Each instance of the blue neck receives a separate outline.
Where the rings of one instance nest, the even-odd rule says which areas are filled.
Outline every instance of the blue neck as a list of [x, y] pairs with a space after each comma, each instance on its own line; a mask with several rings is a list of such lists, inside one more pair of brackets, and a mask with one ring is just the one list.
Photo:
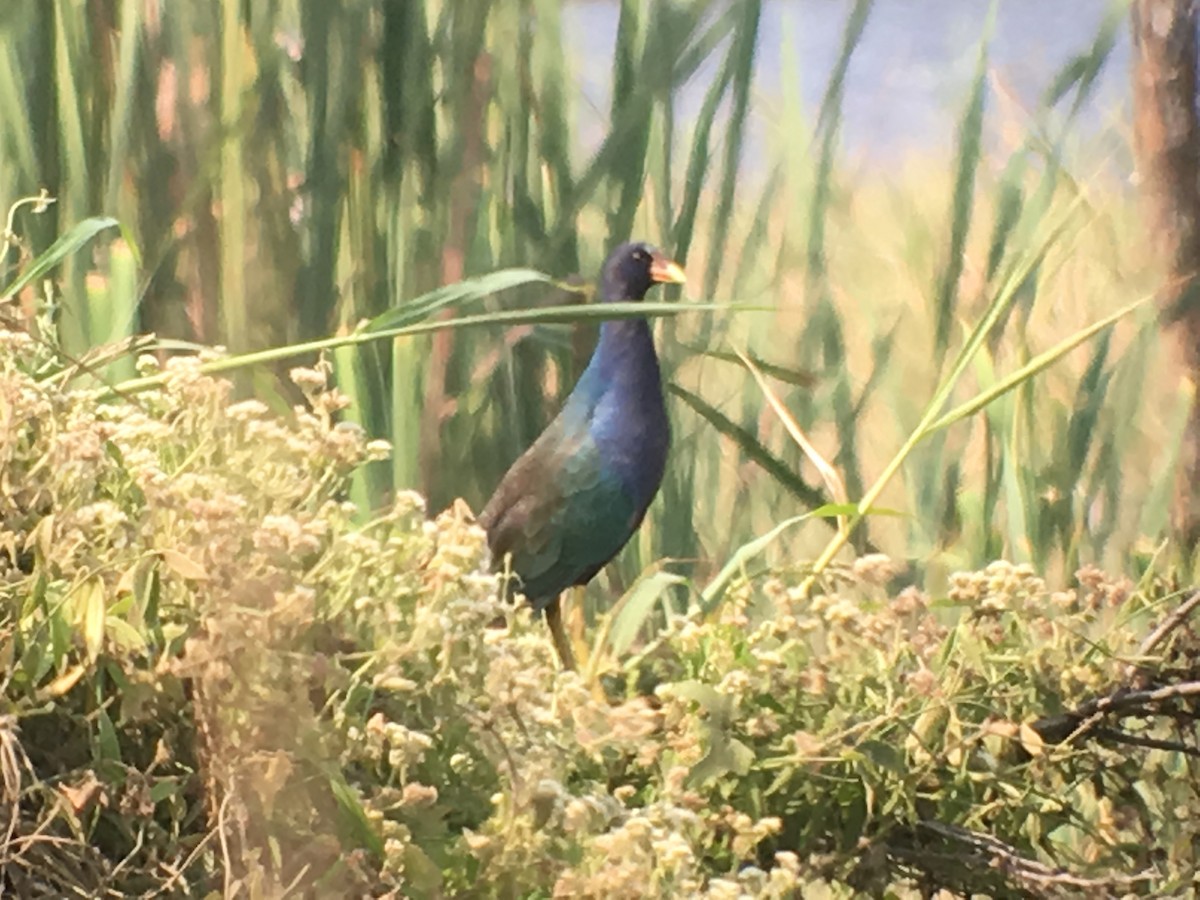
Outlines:
[[649, 324], [643, 319], [605, 321], [595, 352], [565, 406], [563, 416], [568, 429], [583, 428], [602, 450], [606, 466], [643, 511], [657, 491], [663, 475], [669, 441], [669, 427], [663, 398], [660, 371]]
[[661, 397], [660, 371], [649, 326], [645, 319], [608, 320], [601, 325], [599, 340], [592, 357], [570, 397], [569, 404], [582, 403], [584, 415], [590, 415], [600, 397], [607, 392], [614, 391], [637, 404], [641, 394], [652, 389], [656, 396]]

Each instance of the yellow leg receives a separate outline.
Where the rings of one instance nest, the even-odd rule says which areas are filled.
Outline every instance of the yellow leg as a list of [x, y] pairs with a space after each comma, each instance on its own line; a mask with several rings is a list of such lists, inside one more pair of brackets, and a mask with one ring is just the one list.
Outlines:
[[557, 597], [545, 609], [546, 622], [550, 632], [554, 647], [564, 671], [576, 671], [577, 669], [570, 642], [564, 630], [561, 603], [562, 597]]
[[566, 629], [574, 652], [574, 656], [583, 671], [587, 669], [590, 657], [590, 650], [586, 636], [586, 621], [584, 611], [585, 587], [578, 586], [568, 589], [567, 596], [570, 600], [564, 614]]

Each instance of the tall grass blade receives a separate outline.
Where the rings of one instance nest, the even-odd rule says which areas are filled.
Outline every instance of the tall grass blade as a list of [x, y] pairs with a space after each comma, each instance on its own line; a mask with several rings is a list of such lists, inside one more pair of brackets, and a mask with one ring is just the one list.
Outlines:
[[[122, 239], [113, 242], [109, 249], [107, 278], [101, 280], [94, 289], [88, 290], [91, 330], [88, 339], [91, 346], [114, 344], [120, 342], [132, 348], [137, 332], [139, 289], [136, 256], [128, 243]], [[135, 361], [130, 354], [125, 354], [106, 366], [105, 378], [107, 383], [132, 378], [135, 373]]]
[[108, 163], [104, 211], [115, 215], [118, 211], [118, 200], [123, 184], [122, 174], [130, 156], [129, 149], [135, 126], [134, 113], [143, 97], [137, 77], [143, 42], [141, 15], [144, 4], [135, 0], [122, 0], [120, 7], [120, 24], [117, 55], [118, 68], [113, 95], [113, 106], [108, 125], [111, 143], [107, 149]]
[[845, 484], [839, 474], [824, 458], [809, 440], [786, 407], [771, 388], [762, 374], [748, 357], [739, 354], [740, 359], [753, 376], [760, 390], [792, 439], [819, 472], [829, 494], [838, 505], [845, 505], [848, 501]]
[[[653, 84], [670, 84], [669, 55], [662, 57], [663, 49], [654, 38], [656, 21], [649, 22], [642, 52], [642, 65], [637, 65], [639, 45], [642, 41], [638, 0], [622, 0], [614, 55], [611, 118], [616, 122], [628, 108], [620, 149], [614, 152], [610, 176], [615, 195], [614, 202], [610, 202], [607, 246], [613, 246], [629, 238], [634, 216], [641, 203], [647, 152], [650, 137], [654, 97], [647, 86], [640, 84], [638, 76], [646, 73], [650, 62], [655, 70], [666, 65], [666, 75], [659, 74]], [[658, 20], [665, 5], [657, 4], [651, 7], [653, 20]]]
[[990, 7], [984, 35], [981, 42], [968, 102], [958, 128], [958, 154], [954, 187], [951, 205], [952, 212], [947, 257], [937, 285], [935, 297], [935, 353], [940, 360], [946, 351], [963, 267], [963, 257], [974, 208], [975, 176], [980, 161], [984, 106], [987, 80], [988, 46], [995, 21], [996, 5], [994, 1]]
[[1101, 72], [1111, 54], [1128, 13], [1129, 0], [1112, 0], [1091, 45], [1080, 53], [1073, 56], [1060, 68], [1044, 91], [1041, 104], [1048, 108], [1054, 106], [1073, 89], [1076, 93], [1070, 111], [1070, 117], [1074, 117], [1094, 90]]
[[221, 213], [219, 246], [220, 258], [220, 305], [222, 332], [226, 345], [236, 352], [249, 348], [249, 298], [246, 287], [247, 202], [242, 144], [237, 138], [242, 134], [245, 87], [244, 61], [248, 55], [242, 21], [243, 4], [237, 0], [221, 0], [221, 47], [220, 92], [221, 127], [219, 194]]
[[819, 109], [816, 130], [820, 144], [809, 209], [807, 233], [807, 267], [806, 276], [812, 290], [823, 282], [826, 271], [825, 240], [826, 219], [833, 188], [833, 174], [840, 133], [841, 115], [846, 79], [854, 53], [861, 41], [873, 4], [873, 0], [857, 0], [847, 17], [837, 59], [831, 72]]
[[708, 616], [714, 611], [727, 588], [739, 574], [745, 574], [747, 565], [766, 551], [785, 531], [809, 519], [849, 516], [856, 508], [852, 505], [829, 504], [817, 508], [805, 514], [792, 517], [781, 522], [764, 534], [744, 544], [735, 552], [718, 573], [705, 587], [698, 600], [701, 616]]
[[703, 418], [720, 434], [734, 441], [745, 458], [757, 464], [785, 489], [805, 505], [815, 508], [827, 504], [830, 500], [822, 491], [809, 485], [786, 463], [766, 447], [756, 436], [733, 421], [718, 409], [696, 394], [677, 384], [668, 385], [669, 392], [678, 397]]
[[[430, 334], [442, 330], [454, 331], [469, 328], [539, 324], [574, 324], [615, 319], [670, 317], [686, 313], [727, 311], [731, 308], [725, 304], [690, 304], [686, 307], [667, 303], [627, 302], [579, 306], [575, 305], [504, 311], [456, 317], [383, 330], [362, 330], [329, 338], [246, 353], [202, 363], [197, 369], [204, 374], [225, 373], [347, 346], [364, 344], [376, 341]], [[125, 394], [152, 389], [164, 382], [164, 375], [152, 375], [127, 381], [115, 386], [114, 390]], [[740, 307], [749, 310], [755, 307]]]
[[63, 235], [49, 248], [35, 259], [0, 295], [0, 302], [7, 302], [27, 286], [44, 278], [56, 267], [83, 247], [101, 232], [120, 225], [115, 219], [104, 217], [93, 217], [79, 222]]
[[732, 61], [729, 121], [725, 131], [725, 151], [722, 176], [717, 188], [717, 196], [713, 219], [713, 230], [706, 249], [707, 264], [703, 281], [703, 295], [709, 297], [715, 296], [722, 269], [731, 220], [733, 214], [750, 101], [762, 8], [762, 0], [742, 0], [741, 16], [730, 50]]
[[866, 509], [871, 507], [917, 445], [933, 432], [932, 427], [964, 372], [981, 348], [994, 327], [1012, 303], [1031, 270], [1040, 264], [1050, 247], [1058, 240], [1075, 218], [1080, 200], [1072, 201], [1054, 224], [1047, 228], [1039, 244], [1013, 268], [980, 320], [971, 332], [948, 373], [939, 384], [921, 419], [880, 475], [859, 501], [858, 512], [848, 520], [847, 528], [839, 530], [814, 563], [813, 574], [805, 581], [805, 589], [810, 589], [816, 578], [833, 560], [843, 547]]
[[928, 433], [942, 429], [973, 415], [997, 399], [1028, 382], [1032, 378], [1058, 361], [1067, 353], [1109, 328], [1121, 319], [1152, 301], [1153, 296], [1146, 296], [1062, 340], [1051, 348], [1038, 355], [988, 389], [954, 408], [927, 426]]
[[683, 194], [672, 232], [672, 252], [681, 264], [686, 263], [693, 240], [697, 216], [711, 161], [710, 149], [712, 132], [719, 108], [733, 78], [734, 57], [732, 49], [723, 60], [705, 95], [695, 122], [684, 182]]

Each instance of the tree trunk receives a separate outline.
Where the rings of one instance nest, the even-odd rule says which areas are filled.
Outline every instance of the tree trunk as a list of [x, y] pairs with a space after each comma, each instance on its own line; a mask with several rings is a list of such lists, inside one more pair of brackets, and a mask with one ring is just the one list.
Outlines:
[[1193, 397], [1180, 455], [1172, 515], [1174, 528], [1187, 551], [1194, 550], [1200, 537], [1200, 410], [1196, 388], [1200, 380], [1200, 243], [1200, 134], [1196, 105], [1197, 55], [1197, 12], [1192, 0], [1135, 0], [1131, 10], [1135, 57], [1133, 74], [1134, 130], [1138, 180], [1148, 226], [1153, 230], [1153, 245], [1165, 270], [1166, 281], [1159, 297], [1163, 336]]

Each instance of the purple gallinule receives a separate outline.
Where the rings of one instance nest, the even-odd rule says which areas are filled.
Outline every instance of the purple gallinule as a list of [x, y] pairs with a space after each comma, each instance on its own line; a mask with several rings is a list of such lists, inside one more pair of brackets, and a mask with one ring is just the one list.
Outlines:
[[[565, 668], [574, 668], [574, 656], [563, 628], [560, 595], [569, 588], [585, 586], [624, 546], [638, 528], [663, 479], [670, 436], [659, 366], [650, 328], [645, 318], [604, 321], [593, 356], [558, 415], [506, 473], [480, 515], [497, 570], [507, 567], [516, 578], [514, 587], [537, 609], [545, 611], [555, 648]], [[656, 282], [684, 283], [683, 269], [647, 243], [625, 243], [612, 250], [601, 271], [599, 297], [602, 302], [640, 301]]]

